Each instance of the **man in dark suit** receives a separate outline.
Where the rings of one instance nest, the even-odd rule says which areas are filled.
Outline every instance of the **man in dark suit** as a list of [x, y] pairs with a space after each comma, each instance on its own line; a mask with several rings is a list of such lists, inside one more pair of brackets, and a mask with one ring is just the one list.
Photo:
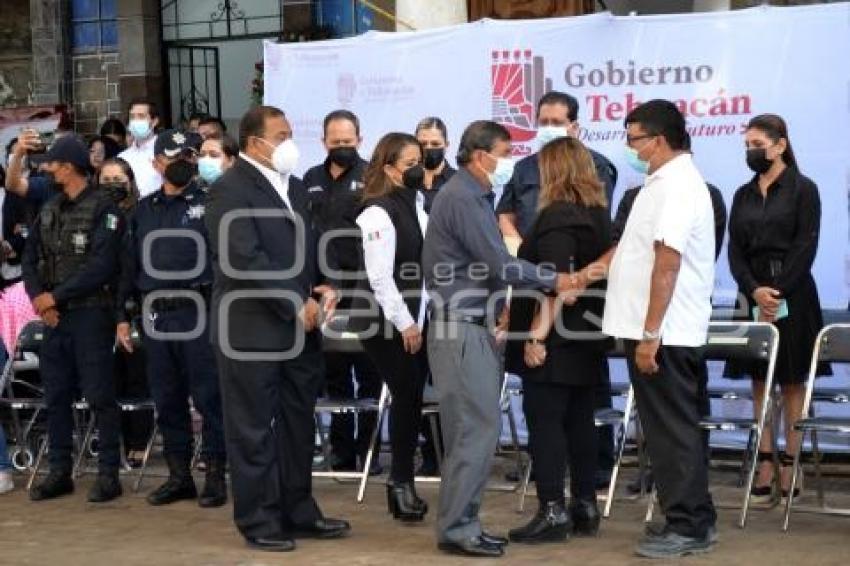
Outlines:
[[336, 295], [331, 287], [318, 284], [316, 245], [300, 180], [292, 175], [299, 154], [291, 138], [293, 131], [281, 110], [263, 106], [252, 109], [241, 120], [239, 138], [241, 154], [235, 165], [211, 186], [206, 220], [213, 249], [215, 278], [211, 318], [213, 342], [216, 346], [222, 388], [227, 449], [231, 467], [235, 523], [250, 547], [270, 551], [292, 551], [296, 537], [333, 538], [347, 534], [350, 529], [348, 522], [324, 518], [311, 494], [311, 472], [314, 437], [314, 407], [322, 382], [322, 351], [318, 328], [323, 311], [314, 297], [320, 297], [327, 315], [335, 309]]

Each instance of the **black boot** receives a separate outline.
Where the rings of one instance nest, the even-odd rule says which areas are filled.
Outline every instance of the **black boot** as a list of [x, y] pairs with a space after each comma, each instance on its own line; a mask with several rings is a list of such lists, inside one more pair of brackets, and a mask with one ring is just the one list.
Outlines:
[[147, 500], [150, 505], [159, 505], [170, 504], [180, 500], [193, 499], [197, 498], [197, 491], [190, 470], [188, 456], [171, 454], [166, 456], [166, 460], [169, 470], [169, 477], [167, 481], [147, 496]]
[[538, 512], [530, 522], [524, 526], [509, 531], [509, 539], [513, 542], [534, 544], [532, 543], [555, 542], [567, 540], [572, 530], [571, 520], [563, 501], [553, 501], [549, 502], [541, 502]]
[[32, 501], [39, 501], [52, 499], [74, 492], [74, 484], [71, 476], [71, 472], [66, 470], [56, 471], [51, 470], [48, 475], [39, 485], [32, 487], [29, 494]]
[[227, 500], [227, 491], [225, 477], [225, 460], [222, 458], [210, 458], [208, 461], [208, 467], [205, 478], [205, 482], [199, 498], [199, 506], [206, 508], [224, 506]]
[[598, 508], [596, 500], [586, 500], [574, 499], [570, 501], [569, 510], [570, 517], [573, 524], [573, 533], [578, 536], [596, 536], [598, 532], [601, 518]]
[[387, 484], [387, 495], [388, 509], [395, 519], [402, 521], [411, 522], [419, 521], [423, 520], [428, 508], [427, 503], [418, 497], [416, 493], [412, 482], [400, 483], [394, 483], [390, 481]]
[[118, 471], [113, 472], [99, 473], [95, 483], [90, 490], [88, 494], [88, 502], [95, 503], [101, 503], [110, 501], [122, 495], [123, 491], [120, 481]]

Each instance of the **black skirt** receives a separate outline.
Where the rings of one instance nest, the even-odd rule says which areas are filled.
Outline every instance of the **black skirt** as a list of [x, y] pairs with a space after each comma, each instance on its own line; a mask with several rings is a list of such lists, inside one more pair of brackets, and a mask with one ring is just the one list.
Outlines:
[[[813, 278], [809, 273], [792, 294], [786, 298], [788, 307], [788, 316], [774, 323], [779, 332], [780, 338], [774, 381], [779, 384], [797, 384], [806, 382], [810, 368], [814, 345], [818, 334], [824, 324], [817, 289]], [[755, 378], [764, 379], [768, 365], [764, 362], [745, 362], [733, 361], [726, 364], [724, 377], [734, 379]], [[754, 300], [748, 296], [747, 315], [735, 319], [752, 321], [752, 307], [756, 305]], [[819, 364], [817, 371], [818, 376], [832, 376], [831, 366], [827, 364]]]

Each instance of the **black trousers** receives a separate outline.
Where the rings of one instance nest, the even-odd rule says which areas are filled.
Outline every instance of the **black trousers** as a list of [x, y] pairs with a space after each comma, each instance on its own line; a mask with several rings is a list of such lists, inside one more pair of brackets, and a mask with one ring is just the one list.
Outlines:
[[[350, 353], [328, 352], [325, 356], [325, 385], [328, 396], [332, 398], [378, 398], [382, 384], [380, 375], [366, 353], [354, 354]], [[329, 438], [334, 456], [340, 463], [355, 464], [357, 456], [363, 457], [368, 450], [371, 433], [375, 426], [376, 416], [373, 412], [365, 412], [357, 415], [355, 435], [355, 416], [351, 414], [332, 414]], [[352, 374], [352, 368], [357, 384], [356, 396]]]
[[405, 352], [401, 336], [393, 330], [393, 337], [389, 339], [377, 336], [363, 341], [363, 345], [390, 390], [392, 397], [389, 419], [389, 428], [392, 457], [391, 479], [398, 483], [412, 482], [414, 478], [414, 459], [420, 430], [423, 388], [429, 371], [426, 351], [424, 346], [415, 356]]
[[523, 384], [523, 408], [529, 432], [529, 447], [533, 463], [538, 497], [541, 502], [562, 501], [564, 497], [566, 468], [569, 461], [571, 490], [572, 497], [583, 500], [595, 500], [595, 478], [597, 466], [598, 438], [594, 423], [595, 385], [576, 386], [525, 380]]
[[317, 344], [308, 345], [300, 355], [292, 360], [276, 362], [239, 361], [228, 358], [217, 351], [222, 390], [226, 441], [231, 474], [235, 524], [243, 536], [254, 538], [287, 536], [298, 526], [310, 524], [322, 516], [312, 495], [311, 478], [315, 428], [314, 411], [317, 397], [320, 391], [323, 359]]
[[[149, 385], [157, 411], [157, 422], [163, 437], [164, 453], [190, 457], [194, 438], [192, 431], [189, 396], [203, 419], [202, 426], [203, 439], [202, 454], [215, 459], [224, 459], [225, 451], [220, 386], [213, 348], [209, 338], [209, 324], [199, 336], [191, 340], [160, 340], [145, 335], [144, 340]], [[153, 327], [160, 333], [179, 333], [191, 331], [197, 324], [197, 311], [193, 308], [158, 313]]]
[[[704, 537], [708, 528], [716, 523], [716, 513], [708, 487], [708, 466], [704, 434], [699, 425], [704, 406], [703, 388], [705, 369], [701, 348], [661, 346], [657, 357], [659, 372], [653, 375], [641, 374], [635, 366], [630, 373], [634, 389], [637, 409], [645, 435], [648, 452], [651, 460], [660, 503], [670, 529], [683, 536]], [[626, 347], [629, 358], [633, 359], [636, 342], [627, 340]]]
[[[597, 456], [598, 470], [609, 475], [613, 468], [615, 459], [614, 454], [614, 441], [613, 426], [597, 427], [597, 440], [598, 451]], [[606, 409], [612, 407], [612, 395], [608, 363], [604, 363], [603, 378], [594, 388], [594, 407], [597, 409]]]
[[113, 369], [113, 350], [115, 327], [110, 309], [98, 308], [82, 308], [62, 312], [58, 326], [46, 329], [40, 352], [40, 368], [45, 390], [49, 439], [49, 461], [51, 470], [70, 472], [72, 467], [72, 450], [74, 425], [72, 407], [78, 388], [95, 414], [99, 437], [99, 471], [103, 473], [117, 473], [120, 462], [120, 411], [116, 402]]

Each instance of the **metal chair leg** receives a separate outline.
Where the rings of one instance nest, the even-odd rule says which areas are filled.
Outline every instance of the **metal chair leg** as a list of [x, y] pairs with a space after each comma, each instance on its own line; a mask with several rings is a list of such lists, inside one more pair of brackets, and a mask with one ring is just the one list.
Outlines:
[[72, 478], [76, 479], [80, 477], [83, 463], [90, 442], [93, 434], [95, 423], [95, 413], [92, 411], [89, 416], [82, 439], [81, 439], [76, 460], [72, 469]]
[[356, 501], [361, 504], [365, 495], [365, 490], [368, 482], [369, 474], [376, 444], [380, 434], [386, 409], [388, 394], [388, 389], [385, 385], [382, 389], [378, 404], [376, 422], [375, 427], [370, 438], [370, 442], [363, 466], [363, 469]]
[[821, 456], [819, 449], [817, 431], [812, 429], [811, 433], [812, 449], [814, 464], [816, 489], [818, 505], [822, 508], [825, 508], [825, 503], [823, 483], [821, 465], [820, 466]]
[[139, 470], [138, 476], [135, 482], [133, 490], [137, 493], [140, 489], [145, 474], [147, 470], [148, 461], [158, 432], [158, 426], [154, 418], [154, 424], [144, 452]]
[[28, 491], [30, 490], [37, 474], [44, 456], [48, 448], [48, 438], [46, 434], [42, 438], [38, 453], [29, 478], [26, 487]]
[[654, 508], [657, 498], [657, 488], [653, 487], [652, 491], [650, 492], [648, 505], [644, 520], [645, 523], [649, 523], [652, 521], [654, 513]]
[[518, 512], [520, 513], [524, 512], [524, 505], [526, 496], [527, 496], [533, 464], [531, 459], [529, 457], [529, 461], [524, 473], [521, 477], [523, 478], [520, 490], [520, 496], [518, 506]]
[[622, 460], [628, 431], [628, 426], [631, 421], [634, 401], [634, 394], [632, 388], [629, 388], [625, 405], [623, 419], [619, 426], [617, 442], [617, 453], [612, 472], [605, 504], [603, 512], [603, 517], [607, 519], [610, 515]]
[[786, 532], [788, 531], [791, 511], [794, 497], [793, 496], [793, 489], [797, 486], [798, 474], [801, 470], [800, 465], [800, 459], [802, 451], [803, 443], [805, 439], [805, 431], [801, 431], [800, 441], [797, 450], [795, 451], [794, 464], [792, 472], [792, 481], [791, 481], [789, 497], [787, 497], [785, 510], [782, 531]]

